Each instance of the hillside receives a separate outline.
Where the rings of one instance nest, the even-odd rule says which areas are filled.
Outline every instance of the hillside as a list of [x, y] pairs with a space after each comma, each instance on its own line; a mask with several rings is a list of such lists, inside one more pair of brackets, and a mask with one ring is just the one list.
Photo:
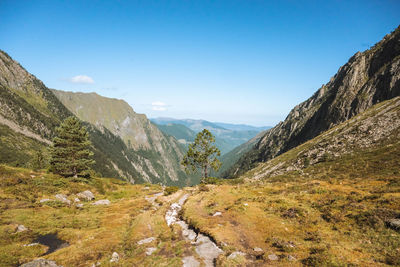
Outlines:
[[171, 136], [175, 137], [178, 141], [180, 143], [186, 147], [188, 147], [189, 144], [194, 141], [197, 133], [192, 130], [184, 125], [180, 124], [168, 123], [170, 124], [157, 124], [157, 127], [163, 132]]
[[79, 118], [96, 126], [97, 130], [104, 131], [105, 128], [122, 139], [127, 147], [133, 150], [137, 156], [134, 161], [131, 161], [131, 167], [143, 177], [145, 181], [153, 183], [161, 182], [166, 185], [171, 183], [185, 185], [196, 183], [195, 179], [191, 182], [184, 172], [180, 164], [184, 151], [180, 144], [173, 137], [164, 134], [142, 114], [137, 114], [125, 101], [121, 100], [103, 97], [95, 93], [77, 93], [52, 90], [58, 99], [73, 113]]
[[227, 173], [227, 177], [237, 176], [256, 166], [257, 162], [265, 162], [315, 137], [321, 133], [351, 118], [377, 103], [400, 95], [400, 26], [392, 33], [387, 35], [378, 43], [370, 49], [362, 53], [358, 52], [347, 62], [327, 84], [322, 86], [314, 95], [304, 102], [293, 108], [285, 120], [267, 132], [260, 140], [251, 151], [247, 152]]
[[180, 127], [174, 125], [182, 125], [188, 128], [197, 134], [199, 132], [205, 129], [209, 130], [216, 138], [215, 144], [220, 150], [222, 155], [226, 154], [238, 146], [248, 141], [257, 135], [262, 130], [271, 127], [257, 127], [246, 125], [222, 123], [215, 123], [203, 120], [183, 119], [182, 120], [170, 118], [155, 118], [151, 119], [154, 123], [160, 126], [160, 129], [170, 133], [178, 139], [184, 139], [186, 143], [192, 141], [191, 137], [192, 135], [190, 134], [182, 138], [177, 138], [180, 136], [175, 136], [174, 133], [178, 133], [179, 129], [170, 129]]
[[[4, 52], [0, 51], [0, 129], [1, 133], [0, 146], [2, 152], [0, 156], [0, 163], [6, 163], [15, 166], [30, 166], [32, 157], [35, 152], [40, 151], [45, 154], [55, 133], [55, 128], [67, 117], [73, 115], [43, 83], [27, 71]], [[184, 185], [192, 183], [182, 171], [174, 169], [174, 165], [168, 169], [169, 164], [164, 172], [163, 162], [151, 165], [149, 160], [155, 153], [158, 157], [158, 151], [170, 149], [172, 153], [179, 153], [179, 146], [172, 148], [168, 146], [176, 143], [172, 137], [166, 137], [159, 132], [157, 128], [144, 119], [150, 128], [158, 133], [158, 137], [171, 143], [160, 143], [160, 149], [156, 151], [149, 150], [139, 153], [128, 148], [121, 139], [106, 128], [100, 129], [89, 123], [84, 124], [90, 133], [90, 139], [93, 145], [94, 158], [96, 162], [93, 169], [104, 176], [125, 179], [133, 183], [148, 182], [159, 182], [167, 184]], [[163, 171], [162, 177], [158, 174]]]

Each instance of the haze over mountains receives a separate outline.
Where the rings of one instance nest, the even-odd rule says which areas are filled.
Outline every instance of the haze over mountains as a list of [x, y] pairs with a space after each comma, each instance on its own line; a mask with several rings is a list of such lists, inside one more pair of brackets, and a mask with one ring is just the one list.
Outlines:
[[258, 134], [261, 131], [272, 128], [271, 126], [257, 127], [248, 125], [211, 122], [204, 120], [184, 119], [162, 118], [154, 118], [150, 120], [157, 124], [161, 130], [175, 137], [183, 144], [187, 144], [194, 141], [196, 133], [206, 129], [210, 131], [216, 138], [216, 145], [220, 150], [222, 156], [236, 147], [248, 141]]

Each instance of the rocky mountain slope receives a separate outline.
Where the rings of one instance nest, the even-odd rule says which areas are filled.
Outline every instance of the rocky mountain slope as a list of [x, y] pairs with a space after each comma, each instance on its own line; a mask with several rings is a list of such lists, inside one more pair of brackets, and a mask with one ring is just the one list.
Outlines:
[[[336, 126], [303, 144], [284, 153], [271, 160], [261, 164], [244, 175], [249, 178], [259, 180], [289, 173], [299, 173], [304, 174], [304, 169], [315, 165], [316, 169], [319, 163], [331, 162], [336, 162], [340, 163], [343, 159], [349, 157], [356, 161], [362, 158], [355, 155], [362, 153], [371, 153], [380, 156], [379, 151], [384, 150], [387, 157], [391, 157], [400, 164], [400, 159], [395, 152], [400, 147], [400, 96], [375, 105], [364, 112]], [[363, 166], [366, 169], [374, 164], [372, 161]], [[382, 170], [386, 166], [381, 166]]]
[[[63, 119], [73, 115], [43, 83], [24, 69], [20, 64], [15, 61], [4, 52], [0, 50], [0, 148], [2, 152], [0, 156], [0, 162], [18, 166], [29, 166], [33, 154], [37, 151], [41, 151], [45, 154], [55, 133], [55, 129]], [[133, 183], [148, 182], [182, 185], [189, 183], [186, 176], [181, 170], [167, 171], [161, 176], [159, 171], [165, 169], [160, 161], [157, 166], [150, 164], [150, 159], [153, 154], [159, 154], [155, 150], [140, 154], [128, 148], [122, 140], [106, 128], [99, 129], [89, 123], [84, 123], [90, 134], [90, 139], [93, 145], [94, 158], [96, 162], [94, 169], [103, 176], [125, 179]], [[166, 138], [162, 134], [159, 138]], [[159, 143], [161, 147], [166, 145]]]
[[265, 162], [315, 137], [321, 133], [351, 118], [377, 103], [400, 95], [400, 27], [399, 27], [370, 49], [362, 53], [358, 52], [347, 62], [327, 84], [322, 86], [314, 95], [304, 102], [293, 108], [285, 120], [267, 132], [260, 140], [252, 150], [243, 155], [237, 163], [227, 172], [227, 177], [237, 176], [254, 167], [259, 162]]
[[122, 100], [114, 99], [101, 96], [95, 93], [77, 93], [53, 90], [58, 99], [73, 113], [79, 118], [94, 125], [100, 131], [108, 130], [123, 140], [127, 147], [132, 149], [138, 157], [131, 163], [133, 168], [148, 182], [156, 182], [169, 183], [169, 181], [177, 183], [187, 178], [181, 166], [180, 162], [185, 151], [174, 137], [164, 134], [142, 114], [137, 114], [128, 103]]

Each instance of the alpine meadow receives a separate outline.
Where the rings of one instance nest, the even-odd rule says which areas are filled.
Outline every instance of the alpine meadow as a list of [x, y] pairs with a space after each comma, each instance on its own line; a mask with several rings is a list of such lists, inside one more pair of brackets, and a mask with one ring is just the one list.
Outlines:
[[0, 266], [44, 267], [151, 266], [215, 267], [251, 266], [400, 266], [400, 2], [394, 0], [308, 1], [181, 1], [88, 1], [2, 0], [0, 7]]

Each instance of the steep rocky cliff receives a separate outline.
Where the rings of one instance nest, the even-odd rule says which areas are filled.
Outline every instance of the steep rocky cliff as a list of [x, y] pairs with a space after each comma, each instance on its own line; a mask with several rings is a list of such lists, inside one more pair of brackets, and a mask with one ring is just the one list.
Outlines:
[[237, 176], [254, 167], [259, 162], [265, 162], [315, 137], [321, 133], [351, 118], [377, 103], [400, 95], [400, 27], [393, 32], [387, 35], [378, 43], [370, 49], [362, 53], [358, 52], [347, 62], [327, 84], [322, 86], [314, 95], [304, 102], [293, 108], [285, 120], [277, 125], [266, 133], [255, 146], [252, 150], [243, 155], [240, 159], [224, 176], [230, 177]]
[[164, 134], [152, 123], [147, 119], [145, 115], [136, 113], [129, 104], [122, 100], [109, 98], [101, 96], [95, 93], [77, 93], [53, 90], [58, 99], [72, 112], [82, 120], [90, 123], [94, 125], [101, 131], [108, 130], [123, 140], [127, 147], [132, 149], [139, 157], [132, 164], [133, 168], [143, 176], [146, 181], [151, 182], [155, 182], [159, 181], [164, 183], [168, 180], [178, 182], [186, 177], [180, 164], [182, 158], [184, 153], [183, 148], [175, 138]]

